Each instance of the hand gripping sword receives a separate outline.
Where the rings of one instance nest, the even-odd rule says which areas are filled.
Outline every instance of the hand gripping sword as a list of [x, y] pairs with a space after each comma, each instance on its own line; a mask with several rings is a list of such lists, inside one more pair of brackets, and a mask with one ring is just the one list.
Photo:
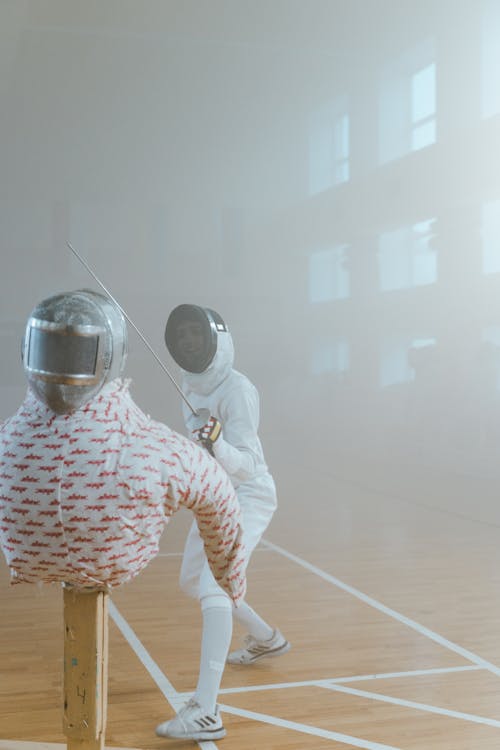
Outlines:
[[174, 386], [194, 416], [198, 418], [200, 427], [206, 423], [210, 417], [210, 413], [208, 409], [203, 409], [195, 410], [172, 375], [144, 336], [125, 311], [101, 281], [89, 265], [69, 242], [65, 243], [71, 251], [80, 262], [99, 285], [105, 293], [114, 303], [135, 331], [162, 369], [167, 375]]

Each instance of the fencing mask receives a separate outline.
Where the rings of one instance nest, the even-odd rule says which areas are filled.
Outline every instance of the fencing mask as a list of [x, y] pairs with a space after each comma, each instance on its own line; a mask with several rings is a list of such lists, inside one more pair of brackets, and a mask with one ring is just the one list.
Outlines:
[[214, 310], [190, 304], [181, 304], [171, 312], [167, 321], [165, 332], [165, 341], [168, 351], [179, 366], [184, 370], [191, 373], [202, 373], [209, 367], [215, 356], [217, 349], [217, 332], [227, 332], [227, 327], [221, 316]]
[[28, 320], [22, 346], [23, 365], [30, 385], [37, 398], [58, 414], [70, 413], [80, 408], [101, 390], [102, 386], [122, 374], [127, 356], [127, 332], [125, 320], [120, 310], [108, 297], [90, 290], [80, 290], [59, 294], [44, 300], [35, 307]]

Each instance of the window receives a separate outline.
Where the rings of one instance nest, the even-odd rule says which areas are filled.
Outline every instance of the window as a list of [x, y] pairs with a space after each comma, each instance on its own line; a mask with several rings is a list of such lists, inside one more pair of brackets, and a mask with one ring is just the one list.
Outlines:
[[436, 138], [436, 97], [435, 74], [435, 64], [431, 64], [415, 73], [412, 78], [411, 91], [411, 118], [412, 122], [411, 145], [412, 150], [417, 150], [425, 147], [435, 142]]
[[392, 231], [381, 234], [379, 240], [379, 278], [381, 291], [404, 289], [431, 284], [437, 280], [437, 255], [432, 246], [434, 219], [430, 219], [407, 227], [402, 227]]
[[384, 387], [412, 381], [415, 377], [415, 373], [409, 362], [408, 353], [412, 343], [410, 338], [390, 338], [382, 342], [381, 347], [379, 376], [380, 378], [380, 386]]
[[347, 181], [350, 177], [349, 159], [350, 155], [350, 128], [349, 117], [344, 100], [338, 100], [331, 105], [324, 107], [313, 115], [310, 121], [309, 144], [309, 186], [310, 194], [316, 194]]
[[309, 299], [311, 303], [319, 303], [334, 300], [347, 299], [350, 295], [350, 276], [346, 264], [347, 245], [340, 245], [335, 247], [314, 252], [309, 258]]
[[332, 156], [333, 166], [333, 180], [334, 184], [339, 184], [348, 181], [349, 177], [349, 118], [347, 114], [344, 114], [337, 118], [334, 125], [333, 142], [333, 152]]
[[318, 341], [314, 349], [312, 359], [312, 370], [313, 374], [318, 375], [330, 373], [335, 374], [345, 373], [350, 368], [350, 354], [348, 341], [344, 338], [331, 338]]
[[430, 145], [436, 141], [436, 66], [434, 60], [434, 40], [429, 37], [397, 59], [391, 60], [382, 71], [379, 104], [379, 145], [380, 163], [385, 163], [402, 157], [413, 150], [418, 150]]

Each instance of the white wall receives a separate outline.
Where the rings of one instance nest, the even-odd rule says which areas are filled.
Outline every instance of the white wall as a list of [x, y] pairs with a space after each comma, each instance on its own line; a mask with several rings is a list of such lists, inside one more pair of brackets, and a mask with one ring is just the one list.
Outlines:
[[[495, 483], [499, 480], [500, 412], [500, 3], [490, 0], [171, 0], [0, 0], [0, 242], [2, 261], [0, 308], [0, 419], [14, 413], [26, 388], [19, 358], [20, 340], [29, 311], [42, 298], [58, 291], [96, 285], [65, 247], [68, 239], [84, 255], [172, 369], [163, 344], [163, 327], [170, 308], [185, 301], [213, 306], [227, 319], [236, 339], [237, 365], [257, 383], [262, 397], [262, 436], [275, 473], [317, 470], [325, 458], [330, 471], [497, 522]], [[155, 417], [181, 429], [179, 396], [132, 332], [129, 373], [137, 403]]]

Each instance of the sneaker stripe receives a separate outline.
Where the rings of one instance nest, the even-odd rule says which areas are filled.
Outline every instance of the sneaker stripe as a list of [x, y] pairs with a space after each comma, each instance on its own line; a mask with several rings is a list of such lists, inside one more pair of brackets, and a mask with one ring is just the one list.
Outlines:
[[247, 650], [251, 653], [255, 653], [257, 654], [264, 653], [272, 653], [276, 651], [278, 651], [284, 648], [288, 645], [288, 642], [285, 642], [274, 648], [264, 647], [257, 647]]
[[204, 715], [194, 720], [203, 728], [205, 728], [210, 726], [210, 724], [218, 724], [217, 719], [209, 715]]
[[273, 649], [266, 648], [256, 649], [249, 649], [249, 653], [251, 654], [250, 659], [254, 660], [258, 658], [263, 655], [271, 655], [280, 652], [288, 647], [288, 642], [286, 642], [277, 647]]

